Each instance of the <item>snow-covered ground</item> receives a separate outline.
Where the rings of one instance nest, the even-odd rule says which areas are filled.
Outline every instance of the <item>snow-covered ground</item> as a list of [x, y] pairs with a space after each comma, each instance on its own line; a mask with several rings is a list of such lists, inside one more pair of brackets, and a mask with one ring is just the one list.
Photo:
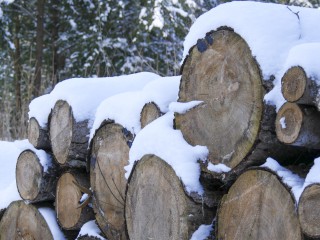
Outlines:
[[[74, 116], [77, 122], [89, 118], [90, 135], [91, 139], [104, 119], [111, 119], [120, 124], [136, 135], [129, 154], [129, 165], [125, 167], [127, 178], [131, 172], [134, 162], [140, 159], [144, 154], [156, 154], [171, 165], [181, 179], [188, 192], [196, 192], [200, 194], [204, 191], [199, 181], [200, 171], [198, 160], [206, 160], [208, 153], [207, 146], [191, 146], [184, 139], [181, 132], [173, 128], [174, 112], [183, 112], [201, 103], [196, 99], [189, 103], [177, 103], [180, 77], [161, 77], [152, 73], [139, 73], [120, 77], [100, 78], [82, 78], [66, 80], [58, 84], [51, 93], [40, 97], [31, 102], [29, 116], [37, 119], [41, 126], [47, 127], [49, 113], [58, 99], [66, 100], [72, 107]], [[192, 26], [184, 44], [184, 59], [187, 55], [189, 50], [199, 38], [204, 38], [207, 33], [222, 26], [227, 26], [232, 28], [246, 40], [253, 54], [260, 66], [264, 79], [269, 79], [272, 74], [275, 78], [275, 88], [264, 99], [279, 108], [284, 101], [280, 89], [280, 80], [285, 71], [291, 66], [300, 65], [307, 71], [308, 76], [319, 79], [320, 73], [320, 10], [254, 2], [231, 2], [217, 7], [199, 17]], [[6, 208], [12, 201], [20, 199], [15, 182], [15, 167], [18, 156], [24, 149], [34, 149], [27, 140], [11, 142], [0, 142], [0, 208]], [[315, 160], [314, 165], [305, 179], [300, 178], [278, 164], [275, 160], [268, 158], [263, 166], [271, 169], [277, 173], [292, 190], [297, 202], [304, 188], [311, 183], [320, 182], [320, 158]], [[142, 129], [140, 125], [140, 114], [143, 104], [154, 101], [165, 114]], [[90, 234], [97, 237], [100, 231], [93, 222], [88, 222], [81, 230], [80, 235]], [[192, 239], [200, 240], [209, 233], [213, 225], [203, 226], [193, 235]], [[219, 172], [225, 172], [231, 170], [222, 165], [216, 165], [209, 164], [209, 170]], [[50, 163], [44, 152], [37, 151], [45, 165]], [[52, 212], [45, 209], [40, 212], [48, 218], [52, 219]], [[47, 220], [49, 225], [54, 228], [52, 220]], [[58, 232], [55, 239], [61, 239]]]

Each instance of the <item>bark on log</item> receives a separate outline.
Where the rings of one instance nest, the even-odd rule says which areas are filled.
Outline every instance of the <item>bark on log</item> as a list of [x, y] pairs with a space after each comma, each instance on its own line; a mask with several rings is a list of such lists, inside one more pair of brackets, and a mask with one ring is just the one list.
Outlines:
[[179, 102], [187, 102], [197, 100], [204, 102], [184, 114], [175, 114], [175, 121], [176, 127], [181, 130], [184, 137], [189, 144], [207, 146], [209, 151], [208, 161], [214, 164], [222, 163], [234, 170], [225, 175], [224, 181], [228, 180], [249, 166], [262, 164], [269, 155], [283, 163], [296, 155], [300, 155], [299, 150], [294, 150], [295, 154], [287, 155], [292, 152], [292, 147], [285, 146], [278, 141], [275, 132], [275, 122], [276, 114], [274, 106], [264, 103], [263, 99], [265, 92], [270, 90], [270, 81], [263, 81], [259, 67], [253, 56], [247, 43], [236, 33], [229, 29], [224, 28], [207, 34], [206, 40], [200, 40], [196, 46], [191, 49], [182, 67], [182, 75], [179, 94]]
[[277, 115], [276, 122], [276, 133], [279, 140], [284, 143], [296, 146], [300, 146], [312, 149], [320, 149], [320, 130], [319, 126], [320, 118], [320, 113], [314, 107], [287, 102], [280, 109]]
[[87, 174], [73, 171], [73, 172], [70, 171], [63, 174], [59, 179], [57, 184], [56, 193], [56, 200], [55, 204], [57, 216], [58, 221], [61, 227], [66, 230], [78, 230], [82, 227], [84, 223], [94, 219], [94, 215], [93, 210], [88, 204], [81, 206], [80, 201], [83, 195], [82, 187], [88, 189], [90, 186], [89, 181], [89, 177]]
[[36, 118], [33, 117], [29, 119], [28, 128], [28, 138], [30, 142], [34, 147], [38, 149], [51, 150], [51, 147], [49, 138], [48, 129], [40, 127], [40, 126]]
[[213, 208], [209, 208], [205, 203], [195, 202], [192, 197], [187, 195], [183, 186], [176, 174], [170, 165], [155, 155], [145, 155], [136, 165], [130, 177], [127, 191], [125, 213], [128, 233], [131, 240], [148, 239], [163, 239], [167, 240], [184, 239], [190, 239], [194, 231], [202, 224], [211, 224], [213, 220], [215, 212]]
[[53, 240], [53, 236], [51, 232], [47, 223], [41, 214], [35, 206], [26, 204], [22, 201], [11, 202], [0, 223], [0, 239], [40, 239]]
[[24, 150], [19, 156], [17, 161], [16, 170], [16, 180], [17, 188], [22, 199], [32, 202], [36, 202], [54, 200], [55, 196], [55, 191], [58, 178], [61, 172], [60, 167], [52, 159], [51, 163], [47, 167], [43, 166], [40, 160], [36, 154], [31, 150]]
[[320, 88], [318, 84], [316, 83], [315, 79], [308, 78], [306, 73], [302, 67], [298, 66], [294, 66], [287, 71], [281, 79], [282, 83], [281, 89], [284, 97], [287, 101], [291, 102], [295, 102], [301, 104], [312, 105], [320, 109], [319, 106], [320, 101], [319, 97], [319, 92]]
[[66, 101], [60, 100], [56, 102], [56, 103], [51, 113], [50, 126], [50, 139], [53, 153], [57, 162], [63, 166], [86, 167], [86, 160], [88, 144], [88, 136], [89, 132], [87, 120], [79, 122], [76, 122], [73, 116], [72, 109], [70, 105]]
[[319, 207], [318, 207], [320, 203], [320, 184], [313, 184], [305, 188], [300, 198], [298, 208], [299, 218], [302, 231], [309, 237], [313, 238], [313, 239], [317, 238], [318, 240], [320, 237], [320, 224], [319, 226], [320, 218], [320, 214]]
[[127, 183], [125, 176], [124, 166], [128, 165], [129, 151], [133, 138], [132, 134], [120, 125], [115, 123], [104, 123], [97, 131], [92, 141], [90, 159], [90, 180], [93, 193], [93, 206], [97, 222], [100, 228], [108, 239], [128, 239], [126, 234], [125, 227], [124, 210], [125, 194]]
[[143, 128], [148, 124], [160, 117], [162, 114], [159, 108], [154, 102], [150, 102], [150, 103], [145, 104], [142, 110], [140, 115], [141, 129]]
[[253, 239], [265, 240], [274, 239], [302, 239], [302, 234], [300, 228], [298, 217], [295, 210], [295, 202], [289, 190], [285, 187], [277, 176], [273, 173], [265, 169], [252, 169], [242, 173], [231, 187], [227, 195], [224, 196], [218, 209], [216, 225], [216, 235], [217, 239], [244, 239], [248, 240]]

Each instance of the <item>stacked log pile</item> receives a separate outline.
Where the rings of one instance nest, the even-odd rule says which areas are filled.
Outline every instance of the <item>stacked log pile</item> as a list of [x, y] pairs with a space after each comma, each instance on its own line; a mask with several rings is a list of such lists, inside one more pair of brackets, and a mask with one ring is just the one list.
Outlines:
[[[287, 101], [277, 113], [276, 107], [263, 100], [272, 87], [269, 79], [264, 79], [263, 70], [253, 55], [250, 47], [243, 37], [228, 27], [222, 27], [208, 33], [192, 47], [182, 66], [178, 102], [183, 103], [197, 100], [202, 102], [187, 111], [176, 112], [174, 116], [174, 131], [179, 130], [187, 143], [192, 146], [206, 146], [208, 151], [207, 158], [199, 160], [198, 169], [189, 169], [191, 177], [193, 170], [201, 172], [198, 179], [202, 186], [202, 193], [191, 191], [176, 170], [167, 160], [152, 153], [145, 155], [135, 163], [128, 179], [124, 168], [129, 164], [130, 154], [137, 136], [161, 118], [164, 113], [156, 101], [145, 101], [139, 109], [141, 132], [126, 127], [123, 122], [106, 118], [93, 131], [89, 129], [89, 119], [77, 122], [71, 105], [67, 101], [59, 99], [55, 104], [48, 119], [48, 128], [41, 128], [35, 117], [29, 120], [29, 139], [35, 148], [45, 150], [48, 158], [45, 162], [40, 155], [30, 149], [21, 153], [17, 161], [16, 174], [17, 187], [23, 201], [13, 202], [6, 211], [0, 223], [0, 239], [55, 239], [46, 219], [40, 214], [41, 205], [55, 206], [56, 221], [68, 239], [75, 239], [83, 225], [94, 219], [101, 230], [101, 236], [111, 239], [125, 240], [154, 239], [190, 239], [201, 225], [211, 225], [212, 229], [205, 239], [302, 239], [307, 238], [316, 239], [320, 237], [320, 214], [316, 207], [320, 201], [320, 184], [315, 182], [304, 189], [299, 200], [295, 197], [289, 184], [275, 171], [261, 165], [270, 156], [294, 171], [301, 177], [305, 177], [314, 158], [320, 156], [320, 139], [319, 84], [300, 66], [291, 67], [282, 77], [282, 94]], [[211, 166], [223, 165], [231, 171], [213, 171]], [[160, 146], [161, 142], [155, 133], [152, 137]], [[96, 239], [89, 236], [83, 236], [78, 239]]]

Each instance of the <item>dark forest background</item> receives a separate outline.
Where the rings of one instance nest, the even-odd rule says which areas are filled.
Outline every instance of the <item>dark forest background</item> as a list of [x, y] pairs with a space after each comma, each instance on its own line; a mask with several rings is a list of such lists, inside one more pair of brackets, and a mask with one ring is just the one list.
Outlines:
[[[198, 16], [225, 1], [199, 0], [109, 0], [105, 1], [93, 0], [0, 0], [0, 114], [0, 140], [9, 140], [26, 138], [26, 133], [28, 117], [28, 106], [31, 100], [38, 96], [50, 92], [57, 83], [66, 79], [74, 77], [91, 77], [114, 76], [142, 71], [151, 71], [163, 76], [170, 76], [179, 74], [180, 62], [182, 57], [183, 41], [190, 27]], [[277, 3], [317, 8], [320, 6], [320, 0], [290, 0], [286, 1], [276, 0]]]

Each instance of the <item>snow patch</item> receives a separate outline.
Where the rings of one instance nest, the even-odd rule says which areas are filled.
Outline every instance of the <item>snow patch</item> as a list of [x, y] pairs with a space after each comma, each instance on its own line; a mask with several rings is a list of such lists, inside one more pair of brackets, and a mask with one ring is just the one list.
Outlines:
[[230, 167], [226, 166], [227, 165], [221, 163], [217, 164], [212, 164], [210, 161], [207, 168], [210, 171], [218, 173], [225, 173], [230, 171], [231, 169]]
[[145, 154], [154, 154], [161, 158], [169, 164], [170, 164], [175, 171], [177, 175], [182, 181], [186, 189], [189, 193], [192, 192], [203, 193], [203, 189], [199, 181], [200, 173], [200, 167], [197, 161], [200, 160], [206, 160], [208, 153], [207, 147], [203, 146], [191, 146], [185, 141], [180, 130], [174, 130], [173, 127], [174, 112], [169, 112], [149, 124], [138, 133], [133, 143], [129, 153], [129, 165], [125, 167], [126, 173], [125, 175], [128, 179], [134, 164], [134, 162], [140, 160]]
[[95, 237], [102, 240], [105, 240], [105, 238], [104, 238], [100, 235], [101, 231], [95, 222], [95, 219], [84, 224], [81, 229], [77, 237], [77, 239], [82, 236], [89, 235], [87, 236]]
[[66, 239], [64, 235], [59, 227], [57, 222], [56, 219], [57, 219], [55, 211], [53, 209], [45, 207], [38, 209], [41, 214], [44, 218], [47, 223], [52, 234], [54, 240], [62, 240]]
[[202, 101], [191, 101], [189, 102], [172, 102], [169, 106], [170, 111], [175, 112], [181, 114], [183, 114], [195, 107], [204, 102]]
[[190, 240], [203, 240], [207, 239], [210, 235], [210, 234], [213, 230], [213, 224], [209, 224], [211, 225], [200, 225], [198, 229], [194, 232]]
[[285, 117], [282, 117], [279, 121], [282, 128], [283, 129], [287, 128], [286, 127], [286, 121]]

